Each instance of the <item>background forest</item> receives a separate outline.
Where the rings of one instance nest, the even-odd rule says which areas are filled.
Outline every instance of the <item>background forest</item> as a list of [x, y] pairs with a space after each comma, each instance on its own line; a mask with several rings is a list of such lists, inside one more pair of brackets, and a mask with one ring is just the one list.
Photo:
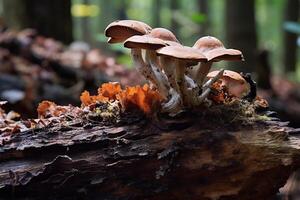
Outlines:
[[[300, 63], [299, 39], [300, 31], [299, 19], [300, 13], [300, 0], [294, 0], [197, 0], [109, 0], [42, 0], [1, 0], [0, 13], [2, 26], [14, 30], [20, 31], [30, 27], [36, 30], [40, 36], [52, 38], [63, 43], [69, 47], [80, 47], [85, 53], [97, 47], [97, 53], [93, 52], [92, 57], [104, 55], [113, 60], [114, 65], [125, 70], [132, 68], [132, 64], [128, 52], [120, 45], [107, 45], [105, 36], [103, 34], [105, 27], [111, 22], [118, 19], [134, 19], [142, 21], [154, 27], [166, 27], [176, 34], [178, 38], [183, 44], [191, 46], [200, 36], [211, 35], [217, 37], [228, 47], [242, 50], [245, 58], [245, 62], [216, 63], [216, 67], [225, 66], [243, 72], [252, 72], [255, 79], [261, 89], [260, 94], [269, 100], [271, 107], [288, 117], [290, 113], [300, 113], [299, 99]], [[85, 76], [82, 87], [78, 87], [78, 91], [85, 89], [95, 89], [102, 82], [112, 78], [103, 78], [101, 74], [92, 81], [87, 81]], [[61, 89], [63, 94], [76, 84], [82, 77], [76, 76], [75, 80], [65, 83]], [[83, 59], [79, 61], [82, 70], [81, 74], [90, 74], [91, 71], [86, 71], [84, 59], [89, 57], [84, 54]], [[79, 92], [72, 93], [74, 98], [69, 101], [62, 97], [62, 103], [76, 102]], [[41, 95], [39, 100], [46, 97], [61, 102], [53, 97], [59, 96], [54, 91], [52, 95]], [[291, 118], [286, 117], [297, 125], [300, 114]], [[292, 110], [285, 106], [286, 100], [291, 100]], [[75, 54], [70, 54], [70, 60], [74, 60]], [[114, 68], [110, 67], [105, 72]], [[62, 64], [65, 66], [73, 64]]]

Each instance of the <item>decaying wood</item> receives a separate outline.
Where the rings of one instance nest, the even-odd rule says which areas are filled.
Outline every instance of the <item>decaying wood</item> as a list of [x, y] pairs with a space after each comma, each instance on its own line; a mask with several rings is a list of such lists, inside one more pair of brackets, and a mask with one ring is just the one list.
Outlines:
[[142, 118], [136, 118], [132, 123], [109, 126], [101, 123], [97, 125], [79, 122], [64, 127], [48, 128], [21, 133], [14, 136], [11, 142], [0, 147], [0, 199], [145, 199], [270, 199], [274, 199], [279, 190], [285, 183], [291, 173], [300, 167], [300, 138], [295, 129], [287, 128], [285, 123], [274, 121], [247, 126], [234, 127], [230, 126], [218, 126], [208, 123], [202, 119], [194, 117], [193, 123], [186, 123], [168, 122], [168, 126]]

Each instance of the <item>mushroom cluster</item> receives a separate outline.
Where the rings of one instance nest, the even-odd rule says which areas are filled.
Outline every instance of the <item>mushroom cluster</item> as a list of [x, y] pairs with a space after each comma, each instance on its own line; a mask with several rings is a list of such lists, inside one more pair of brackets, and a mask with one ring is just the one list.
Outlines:
[[121, 20], [110, 23], [105, 30], [105, 34], [108, 38], [108, 43], [124, 43], [124, 47], [131, 49], [132, 58], [137, 69], [149, 82], [151, 87], [157, 89], [164, 100], [162, 107], [162, 111], [168, 113], [172, 116], [176, 115], [186, 109], [191, 109], [197, 107], [202, 104], [205, 105], [210, 102], [208, 98], [212, 91], [212, 86], [218, 81], [222, 86], [227, 87], [230, 94], [238, 98], [242, 98], [249, 93], [249, 85], [241, 75], [235, 72], [227, 70], [221, 70], [210, 72], [212, 63], [224, 60], [229, 61], [243, 61], [243, 56], [240, 50], [225, 48], [221, 41], [214, 37], [210, 36], [204, 36], [197, 40], [193, 47], [185, 46], [179, 42], [175, 35], [170, 31], [164, 28], [152, 28], [148, 25], [142, 22], [133, 20]]

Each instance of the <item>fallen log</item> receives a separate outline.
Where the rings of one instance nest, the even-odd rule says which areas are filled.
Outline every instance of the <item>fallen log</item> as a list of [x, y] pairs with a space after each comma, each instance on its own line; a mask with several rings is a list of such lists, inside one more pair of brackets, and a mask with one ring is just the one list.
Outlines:
[[126, 116], [125, 121], [111, 126], [101, 122], [90, 122], [78, 121], [67, 126], [42, 128], [37, 130], [32, 130], [17, 134], [6, 144], [0, 147], [0, 199], [169, 199], [274, 199], [293, 171], [300, 167], [300, 138], [297, 129], [288, 128], [286, 123], [275, 121], [258, 122], [251, 125], [232, 124], [222, 126], [195, 116], [182, 119], [162, 120], [150, 120], [140, 116]]

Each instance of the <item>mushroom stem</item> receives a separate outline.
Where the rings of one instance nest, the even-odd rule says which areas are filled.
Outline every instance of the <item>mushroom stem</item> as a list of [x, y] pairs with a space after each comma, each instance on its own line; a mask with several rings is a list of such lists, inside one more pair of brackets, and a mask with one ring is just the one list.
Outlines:
[[151, 67], [152, 68], [148, 70], [151, 70], [154, 74], [155, 81], [159, 91], [165, 98], [168, 96], [170, 87], [168, 83], [166, 75], [162, 73], [161, 69], [160, 71], [161, 66], [159, 66], [158, 58], [155, 51], [153, 50], [146, 50], [145, 55], [145, 57], [146, 63], [150, 65]]
[[210, 61], [206, 62], [203, 62], [197, 65], [200, 65], [197, 71], [196, 70], [196, 74], [195, 79], [199, 86], [201, 86], [203, 82], [206, 77], [206, 76], [209, 72], [210, 69], [212, 65], [212, 62]]
[[175, 64], [173, 60], [167, 57], [161, 56], [160, 59], [160, 63], [168, 79], [170, 86], [169, 94], [170, 96], [168, 102], [165, 103], [162, 108], [163, 110], [163, 112], [169, 112], [171, 116], [172, 115], [175, 115], [181, 111], [182, 109], [182, 99], [180, 89], [178, 83], [177, 85], [176, 76], [176, 71], [174, 70]]
[[180, 59], [175, 59], [174, 62], [175, 62], [176, 70], [176, 77], [177, 83], [180, 89], [180, 93], [183, 100], [186, 105], [188, 105], [190, 103], [189, 100], [189, 95], [188, 91], [187, 84], [185, 77], [186, 67], [186, 62], [184, 61], [178, 60]]
[[185, 75], [185, 80], [187, 83], [188, 88], [193, 88], [197, 87], [197, 86], [192, 78], [191, 78], [187, 75]]
[[213, 83], [214, 83], [223, 75], [224, 71], [224, 69], [221, 69], [217, 74], [216, 76], [210, 79], [205, 83], [202, 85], [202, 89], [203, 91], [207, 88], [211, 87]]
[[167, 57], [161, 56], [160, 59], [161, 64], [168, 79], [169, 83], [172, 89], [173, 87], [175, 91], [180, 94], [180, 88], [178, 84], [177, 83], [176, 79], [175, 62], [171, 59]]
[[198, 98], [197, 101], [198, 99], [198, 104], [202, 103], [209, 94], [211, 92], [211, 88], [206, 88]]
[[149, 63], [145, 63], [142, 57], [142, 53], [141, 49], [131, 49], [131, 55], [134, 62], [134, 64], [139, 72], [152, 84], [160, 91], [164, 98], [168, 97], [163, 95], [166, 94], [159, 90], [161, 89], [159, 83], [160, 83], [157, 79], [152, 69], [150, 64]]
[[170, 116], [174, 116], [182, 111], [181, 98], [180, 94], [175, 91], [174, 88], [171, 88], [169, 92], [171, 98], [167, 102], [162, 105], [162, 111], [165, 112], [169, 113]]
[[[197, 97], [193, 99], [193, 105], [198, 106], [196, 105], [200, 105], [209, 94], [210, 93], [212, 84], [216, 82], [223, 74], [224, 73], [224, 69], [223, 69], [219, 71], [216, 76], [210, 79], [205, 83], [202, 86], [202, 92], [200, 96], [196, 96]], [[198, 86], [194, 93], [197, 93], [199, 91], [199, 87]], [[195, 96], [196, 95], [194, 94], [191, 96]]]

